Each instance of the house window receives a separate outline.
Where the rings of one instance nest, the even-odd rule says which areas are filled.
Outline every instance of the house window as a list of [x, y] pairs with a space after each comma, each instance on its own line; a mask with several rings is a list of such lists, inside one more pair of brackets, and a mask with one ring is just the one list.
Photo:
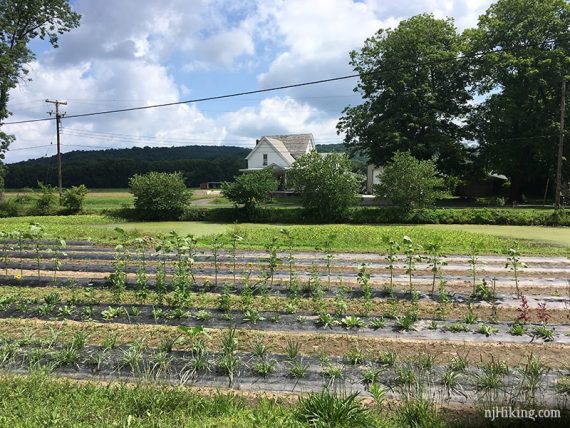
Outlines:
[[268, 156], [267, 154], [263, 154], [263, 166], [267, 166], [268, 164]]

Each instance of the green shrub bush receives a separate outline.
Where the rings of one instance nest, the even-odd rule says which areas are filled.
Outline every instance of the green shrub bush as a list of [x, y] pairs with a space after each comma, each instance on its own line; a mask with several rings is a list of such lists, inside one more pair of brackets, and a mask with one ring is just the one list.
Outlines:
[[129, 190], [134, 196], [134, 205], [136, 213], [139, 219], [166, 220], [178, 219], [182, 214], [191, 197], [191, 193], [186, 186], [183, 176], [180, 172], [171, 173], [157, 172], [150, 172], [143, 175], [135, 175], [129, 179]]
[[72, 186], [71, 188], [63, 190], [62, 199], [62, 205], [67, 213], [72, 214], [78, 213], [82, 211], [85, 197], [88, 192], [88, 188], [84, 185], [79, 186]]
[[56, 188], [50, 185], [45, 185], [39, 181], [38, 184], [40, 191], [38, 195], [35, 199], [31, 208], [30, 214], [34, 215], [43, 216], [53, 215], [57, 214], [59, 209], [58, 196], [56, 192]]
[[271, 199], [270, 193], [276, 190], [278, 185], [271, 169], [264, 169], [262, 170], [247, 173], [237, 176], [234, 182], [224, 182], [222, 185], [222, 194], [237, 206], [242, 204], [247, 216], [253, 216], [259, 203], [267, 201]]
[[391, 200], [393, 204], [407, 210], [429, 206], [432, 206], [442, 195], [441, 189], [444, 187], [444, 181], [439, 175], [434, 162], [430, 160], [420, 160], [411, 155], [409, 152], [396, 152], [391, 160], [385, 167], [380, 175], [380, 184], [374, 185], [374, 192], [378, 197]]

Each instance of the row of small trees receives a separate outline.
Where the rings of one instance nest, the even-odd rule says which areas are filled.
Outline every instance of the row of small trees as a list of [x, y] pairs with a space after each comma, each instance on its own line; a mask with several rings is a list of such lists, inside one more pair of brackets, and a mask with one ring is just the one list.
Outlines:
[[[329, 153], [323, 156], [313, 152], [300, 157], [287, 173], [287, 186], [300, 193], [300, 200], [308, 215], [320, 219], [342, 218], [357, 201], [356, 197], [364, 177], [352, 172], [351, 160], [344, 154]], [[408, 152], [397, 152], [390, 163], [383, 170], [380, 177], [381, 183], [373, 187], [377, 197], [390, 200], [394, 205], [407, 209], [430, 206], [443, 194], [444, 180], [440, 177], [433, 161], [429, 160], [418, 160]], [[271, 192], [277, 189], [277, 183], [270, 168], [238, 176], [234, 182], [223, 184], [222, 189], [224, 196], [237, 205], [242, 205], [248, 213], [253, 212], [259, 204], [269, 200]]]
[[[287, 174], [287, 186], [300, 194], [300, 202], [309, 218], [322, 220], [341, 219], [345, 217], [351, 207], [358, 202], [357, 196], [364, 180], [360, 174], [352, 172], [352, 165], [349, 157], [344, 154], [330, 153], [323, 156], [312, 152], [298, 158]], [[374, 187], [375, 194], [382, 199], [389, 199], [393, 204], [406, 209], [429, 206], [441, 195], [444, 181], [439, 175], [434, 163], [429, 160], [424, 161], [416, 159], [408, 152], [398, 152], [380, 174], [381, 183]], [[150, 219], [176, 219], [182, 214], [191, 197], [191, 193], [184, 183], [184, 178], [181, 173], [169, 173], [151, 172], [146, 174], [133, 176], [130, 180], [129, 187], [135, 198], [134, 203], [136, 211]], [[237, 206], [242, 207], [248, 216], [252, 216], [261, 204], [269, 201], [278, 184], [270, 168], [240, 175], [232, 182], [222, 183], [222, 194]]]

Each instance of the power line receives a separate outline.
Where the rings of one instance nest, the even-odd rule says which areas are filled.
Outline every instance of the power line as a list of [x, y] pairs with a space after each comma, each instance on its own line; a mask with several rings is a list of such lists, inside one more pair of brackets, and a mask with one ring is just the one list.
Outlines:
[[[348, 75], [293, 84], [279, 86], [263, 89], [247, 91], [180, 101], [157, 104], [151, 105], [101, 111], [70, 115], [66, 116], [67, 119], [76, 118], [87, 117], [125, 112], [137, 111], [179, 105], [232, 98], [255, 94], [271, 92], [282, 90], [302, 87], [345, 80], [360, 77], [360, 73]], [[508, 49], [504, 48], [481, 52], [440, 60], [427, 61], [422, 64], [427, 65], [440, 64], [446, 62], [463, 60], [477, 58], [487, 55], [512, 51], [524, 48], [528, 48], [528, 46], [520, 46], [522, 47]], [[9, 122], [6, 122], [0, 125], [11, 125], [49, 121], [56, 119], [50, 118], [43, 118]], [[407, 65], [398, 66], [384, 69], [383, 71], [397, 71], [411, 67]], [[545, 40], [544, 43], [553, 43], [558, 40]]]
[[[66, 115], [66, 119], [95, 116], [125, 112], [136, 111], [172, 106], [208, 101], [218, 100], [237, 97], [247, 95], [262, 93], [307, 86], [344, 80], [359, 77], [359, 74], [354, 74], [312, 81], [295, 84], [286, 85], [263, 89], [213, 96], [181, 101], [158, 104], [120, 109], [70, 115]], [[44, 118], [40, 119], [35, 119], [2, 123], [2, 125], [11, 125], [49, 121], [54, 120], [53, 118]]]

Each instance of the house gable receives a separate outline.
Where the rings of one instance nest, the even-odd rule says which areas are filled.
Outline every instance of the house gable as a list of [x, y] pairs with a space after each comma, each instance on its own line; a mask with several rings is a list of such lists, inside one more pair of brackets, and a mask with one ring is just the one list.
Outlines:
[[289, 154], [282, 142], [266, 137], [262, 137], [261, 139], [246, 158], [249, 170], [256, 169], [262, 169], [272, 164], [287, 169], [294, 162], [294, 158]]

